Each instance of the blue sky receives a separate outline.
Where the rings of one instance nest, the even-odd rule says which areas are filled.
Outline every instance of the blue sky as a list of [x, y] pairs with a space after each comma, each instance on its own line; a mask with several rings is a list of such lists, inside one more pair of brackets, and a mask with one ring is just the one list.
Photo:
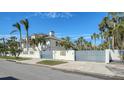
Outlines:
[[[2, 13], [1, 11], [0, 16], [0, 35], [8, 36], [11, 31], [15, 29], [12, 27], [12, 23], [13, 24], [20, 21], [21, 19], [28, 18], [30, 23], [29, 33], [30, 35], [36, 33], [43, 33], [47, 34], [48, 32], [52, 30], [55, 31], [57, 37], [62, 37], [69, 36], [73, 39], [75, 39], [81, 36], [83, 36], [88, 39], [89, 39], [90, 34], [94, 33], [95, 32], [99, 32], [98, 25], [100, 23], [104, 16], [106, 16], [107, 13], [101, 12], [67, 12], [9, 12], [11, 13], [7, 12]], [[22, 31], [22, 32], [25, 37], [25, 32], [23, 28]], [[18, 35], [18, 33], [13, 34], [16, 35]]]

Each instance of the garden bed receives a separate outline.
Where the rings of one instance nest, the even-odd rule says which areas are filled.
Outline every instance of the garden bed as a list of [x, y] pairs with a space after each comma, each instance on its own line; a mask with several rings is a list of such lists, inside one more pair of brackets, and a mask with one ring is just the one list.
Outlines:
[[44, 60], [39, 62], [38, 63], [38, 64], [51, 65], [55, 65], [67, 63], [67, 62], [60, 61], [48, 60]]

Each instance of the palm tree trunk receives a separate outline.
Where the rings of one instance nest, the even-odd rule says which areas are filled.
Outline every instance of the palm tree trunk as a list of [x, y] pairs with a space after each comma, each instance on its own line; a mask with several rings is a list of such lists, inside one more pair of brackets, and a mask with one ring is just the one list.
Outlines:
[[29, 40], [28, 35], [28, 31], [26, 31], [26, 36], [27, 40], [26, 41], [26, 46], [28, 52], [29, 50]]
[[94, 48], [96, 51], [96, 38], [95, 41], [95, 48]]
[[20, 47], [22, 50], [22, 35], [20, 30]]
[[112, 32], [112, 48], [115, 49], [115, 43], [114, 45], [115, 41], [114, 39], [115, 39], [114, 35], [115, 27], [116, 24], [114, 22], [114, 30]]
[[122, 47], [123, 50], [124, 48], [124, 34], [123, 36]]
[[115, 49], [114, 42], [114, 35], [112, 38], [112, 49]]
[[4, 56], [6, 56], [6, 52], [5, 43], [5, 38], [3, 38], [4, 50]]

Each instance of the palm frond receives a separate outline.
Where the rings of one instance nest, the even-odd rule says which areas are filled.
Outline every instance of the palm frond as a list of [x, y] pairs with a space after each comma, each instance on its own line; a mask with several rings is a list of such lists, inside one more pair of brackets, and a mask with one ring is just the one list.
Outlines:
[[13, 30], [9, 33], [12, 34], [14, 33], [17, 32], [17, 30]]
[[21, 31], [21, 28], [19, 23], [17, 22], [18, 23], [11, 25], [14, 27], [18, 30]]

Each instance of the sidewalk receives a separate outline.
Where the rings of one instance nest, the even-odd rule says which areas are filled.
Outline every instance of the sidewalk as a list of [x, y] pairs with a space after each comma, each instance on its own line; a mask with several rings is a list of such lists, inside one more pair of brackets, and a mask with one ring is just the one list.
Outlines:
[[94, 74], [98, 75], [111, 76], [111, 77], [115, 76], [115, 74], [107, 68], [106, 69], [106, 64], [104, 63], [90, 62], [70, 62], [66, 64], [62, 64], [54, 66], [53, 67], [55, 68], [64, 70], [73, 71], [85, 73]]
[[[118, 64], [120, 65], [114, 64], [107, 64], [100, 62], [83, 62], [71, 61], [71, 62], [69, 61], [68, 63], [62, 64], [52, 66], [48, 66], [46, 67], [50, 67], [50, 68], [59, 70], [72, 72], [79, 73], [92, 75], [96, 76], [107, 77], [117, 79], [115, 78], [120, 79], [124, 79], [124, 65], [120, 64], [122, 65]], [[41, 66], [45, 66], [47, 65], [38, 64], [36, 63], [43, 60], [41, 59], [33, 59], [31, 60], [19, 61], [19, 63], [32, 64], [38, 65]]]

